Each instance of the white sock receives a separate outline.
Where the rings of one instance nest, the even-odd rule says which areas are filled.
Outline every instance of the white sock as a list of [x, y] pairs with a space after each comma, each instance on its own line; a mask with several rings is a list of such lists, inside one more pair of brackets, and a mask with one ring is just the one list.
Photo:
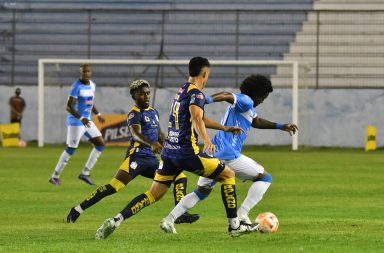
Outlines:
[[99, 157], [102, 152], [98, 151], [97, 149], [93, 148], [89, 156], [88, 160], [85, 165], [84, 169], [82, 170], [81, 174], [88, 175], [89, 175], [92, 168], [93, 168], [97, 161]]
[[68, 161], [71, 157], [71, 155], [69, 154], [64, 150], [60, 157], [58, 162], [56, 166], [52, 175], [53, 178], [59, 178], [61, 174], [68, 162]]
[[174, 222], [174, 221], [188, 210], [196, 205], [200, 200], [200, 198], [194, 193], [196, 192], [191, 192], [182, 198], [181, 200], [174, 208], [169, 214], [166, 218], [168, 220], [172, 222]]
[[121, 213], [117, 214], [114, 218], [115, 222], [115, 227], [117, 227], [121, 225], [121, 224], [124, 220], [124, 218], [122, 214]]
[[234, 218], [228, 218], [228, 223], [232, 229], [237, 229], [240, 225], [240, 223], [238, 217]]
[[261, 200], [264, 194], [267, 190], [271, 184], [270, 182], [259, 181], [255, 181], [251, 186], [248, 191], [248, 193], [240, 208], [238, 209], [237, 213], [240, 218], [244, 217], [244, 216], [248, 217], [248, 214], [251, 209]]
[[80, 207], [82, 206], [79, 205], [74, 208], [74, 209], [81, 214], [82, 213], [85, 211]]

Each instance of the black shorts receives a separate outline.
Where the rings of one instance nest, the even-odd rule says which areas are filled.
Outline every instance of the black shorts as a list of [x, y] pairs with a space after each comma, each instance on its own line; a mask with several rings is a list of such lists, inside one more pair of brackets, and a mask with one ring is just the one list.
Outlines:
[[149, 178], [153, 179], [155, 175], [155, 173], [159, 166], [159, 161], [156, 157], [142, 156], [137, 155], [137, 153], [133, 153], [133, 154], [128, 156], [120, 166], [120, 169], [125, 171], [128, 172], [132, 179], [139, 175]]
[[205, 153], [200, 152], [200, 153], [189, 158], [177, 159], [162, 156], [160, 166], [156, 173], [154, 180], [161, 183], [167, 184], [168, 186], [174, 181], [175, 177], [179, 174], [184, 170], [191, 172], [197, 175], [206, 177], [214, 179], [224, 170], [225, 166], [220, 160], [214, 157], [207, 156]]
[[10, 123], [21, 123], [21, 119], [12, 119], [11, 118]]

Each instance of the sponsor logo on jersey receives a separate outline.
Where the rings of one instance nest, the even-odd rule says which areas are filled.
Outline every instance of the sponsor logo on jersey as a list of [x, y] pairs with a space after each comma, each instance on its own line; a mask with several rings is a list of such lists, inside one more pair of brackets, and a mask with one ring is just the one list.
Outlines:
[[93, 90], [89, 89], [81, 89], [79, 93], [80, 96], [85, 97], [90, 97], [92, 96], [93, 98], [94, 94]]
[[93, 105], [93, 99], [92, 98], [88, 98], [85, 102], [86, 105]]
[[191, 105], [193, 103], [195, 103], [196, 98], [195, 94], [192, 94], [191, 97], [190, 101]]
[[196, 98], [200, 99], [204, 99], [204, 95], [202, 93], [198, 93], [197, 95], [196, 93]]
[[137, 167], [138, 165], [135, 161], [130, 164], [130, 169], [131, 167], [134, 171]]

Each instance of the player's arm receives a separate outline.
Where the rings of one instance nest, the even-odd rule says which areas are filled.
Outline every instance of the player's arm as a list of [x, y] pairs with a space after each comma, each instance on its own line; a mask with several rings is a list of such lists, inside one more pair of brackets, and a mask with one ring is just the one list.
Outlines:
[[242, 130], [242, 128], [235, 126], [225, 126], [205, 116], [204, 117], [204, 121], [206, 128], [208, 128], [217, 130], [221, 130], [225, 132], [231, 132], [235, 134], [241, 134]]
[[15, 107], [12, 102], [12, 99], [9, 99], [9, 104], [11, 112], [15, 113], [19, 118], [21, 115], [20, 111], [19, 113], [18, 111]]
[[92, 110], [92, 111], [97, 117], [99, 121], [99, 122], [104, 123], [105, 121], [105, 120], [102, 116], [98, 109], [97, 109], [95, 105], [93, 105]]
[[158, 127], [158, 140], [161, 145], [163, 145], [164, 141], [165, 141], [166, 137], [164, 133], [161, 129], [160, 124]]
[[156, 153], [160, 153], [162, 149], [162, 145], [158, 142], [152, 142], [144, 135], [142, 133], [140, 124], [132, 124], [128, 126], [131, 133], [133, 139], [138, 142], [142, 144], [150, 147], [152, 151]]
[[23, 114], [26, 107], [26, 104], [24, 99], [22, 97], [22, 103], [23, 101], [22, 105], [21, 114], [20, 112], [21, 116]]
[[295, 134], [298, 129], [298, 128], [295, 124], [289, 123], [285, 124], [272, 122], [265, 119], [259, 117], [255, 117], [252, 122], [252, 127], [260, 129], [279, 129], [287, 132], [291, 135]]
[[[166, 138], [166, 136], [162, 130], [160, 126], [160, 122], [159, 121], [158, 128], [158, 142], [162, 145], [163, 145]], [[159, 120], [159, 114], [157, 110], [154, 111], [156, 111], [156, 115]]]
[[216, 151], [216, 147], [215, 146], [211, 141], [207, 133], [203, 117], [203, 109], [196, 105], [192, 104], [189, 106], [189, 110], [191, 115], [191, 119], [193, 126], [202, 140], [204, 144], [203, 151], [209, 155], [213, 155]]
[[74, 97], [70, 96], [69, 95], [67, 103], [66, 110], [70, 113], [75, 117], [81, 120], [82, 123], [87, 127], [89, 127], [89, 121], [88, 119], [81, 116], [75, 109], [75, 105], [77, 101], [78, 100]]
[[215, 102], [220, 102], [224, 101], [229, 103], [232, 104], [234, 103], [235, 99], [233, 94], [228, 92], [220, 92], [206, 97], [206, 103], [209, 104]]

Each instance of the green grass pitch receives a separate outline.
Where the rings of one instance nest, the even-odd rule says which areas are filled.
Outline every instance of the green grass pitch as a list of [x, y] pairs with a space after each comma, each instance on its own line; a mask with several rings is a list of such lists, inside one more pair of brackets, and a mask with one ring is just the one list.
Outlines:
[[[230, 238], [226, 233], [227, 223], [218, 186], [213, 192], [210, 197], [196, 206], [190, 213], [201, 213], [201, 219], [197, 223], [176, 225], [178, 234], [174, 235], [165, 234], [159, 228], [159, 222], [173, 208], [173, 199], [171, 191], [158, 203], [143, 210], [137, 215], [124, 222], [120, 228], [106, 240], [98, 241], [94, 239], [95, 232], [105, 219], [118, 213], [132, 198], [148, 189], [151, 184], [150, 180], [139, 177], [120, 192], [105, 199], [85, 212], [75, 224], [66, 224], [64, 220], [70, 208], [85, 198], [94, 188], [76, 179], [89, 154], [91, 147], [83, 143], [71, 159], [62, 176], [62, 184], [59, 188], [48, 183], [48, 179], [64, 146], [39, 148], [31, 146], [26, 148], [0, 148], [1, 197], [0, 202], [0, 252], [192, 252], [346, 252], [384, 252], [384, 153], [382, 149], [369, 153], [355, 149], [307, 149], [294, 152], [287, 147], [245, 147], [244, 153], [262, 164], [273, 175], [273, 183], [263, 199], [250, 214], [253, 219], [261, 211], [270, 211], [276, 214], [280, 222], [279, 231], [275, 234], [251, 234], [238, 238]], [[92, 174], [97, 183], [106, 184], [113, 177], [125, 154], [125, 148], [107, 148], [96, 165]], [[250, 183], [237, 181], [238, 197], [239, 203], [243, 200]], [[188, 193], [194, 188], [198, 176], [188, 174], [189, 180]]]

